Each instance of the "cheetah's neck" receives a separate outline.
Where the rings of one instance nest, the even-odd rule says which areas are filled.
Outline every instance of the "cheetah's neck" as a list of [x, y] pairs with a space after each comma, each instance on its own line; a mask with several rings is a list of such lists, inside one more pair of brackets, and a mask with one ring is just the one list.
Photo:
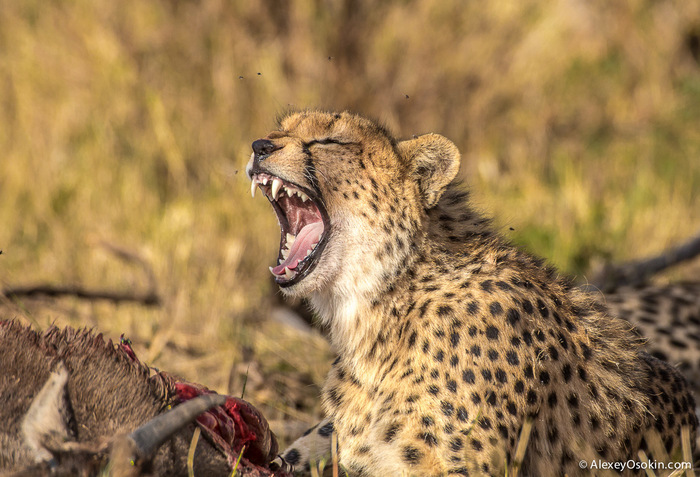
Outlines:
[[[437, 206], [428, 211], [423, 211], [418, 223], [420, 227], [412, 233], [409, 240], [412, 245], [402, 252], [396, 250], [393, 255], [377, 262], [370, 272], [361, 273], [349, 267], [344, 276], [336, 278], [330, 285], [310, 294], [310, 303], [323, 323], [329, 328], [331, 342], [337, 354], [352, 357], [353, 361], [366, 363], [375, 359], [366, 359], [376, 338], [389, 328], [396, 326], [391, 317], [392, 309], [406, 305], [412, 280], [408, 276], [415, 275], [418, 264], [434, 254], [436, 249], [449, 253], [451, 248], [470, 248], [466, 243], [475, 243], [477, 249], [485, 239], [493, 238], [490, 221], [471, 209], [466, 200], [468, 196], [459, 182], [455, 181], [448, 188]], [[450, 240], [453, 234], [458, 234], [458, 240]], [[476, 259], [489, 262], [489, 258]]]

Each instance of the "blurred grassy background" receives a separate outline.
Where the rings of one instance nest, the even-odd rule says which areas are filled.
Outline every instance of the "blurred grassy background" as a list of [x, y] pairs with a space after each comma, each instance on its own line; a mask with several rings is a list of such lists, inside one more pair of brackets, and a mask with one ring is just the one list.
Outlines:
[[276, 116], [290, 108], [353, 109], [382, 121], [401, 137], [435, 131], [453, 139], [463, 153], [462, 174], [479, 206], [492, 215], [508, 236], [578, 277], [605, 260], [622, 260], [658, 252], [700, 229], [700, 2], [681, 0], [590, 0], [465, 2], [461, 0], [397, 1], [281, 1], [73, 0], [62, 2], [0, 1], [0, 269], [0, 287], [45, 283], [140, 291], [147, 285], [139, 268], [116, 258], [100, 242], [126, 247], [152, 265], [165, 304], [157, 308], [69, 299], [2, 300], [2, 317], [15, 317], [43, 328], [52, 323], [96, 327], [113, 339], [123, 332], [130, 336], [142, 360], [227, 393], [240, 394], [247, 373], [246, 397], [262, 409], [284, 437], [283, 422], [310, 423], [319, 415], [315, 400], [331, 355], [321, 336], [301, 334], [267, 319], [271, 306], [267, 265], [273, 262], [279, 240], [275, 217], [264, 198], [251, 199], [244, 172], [252, 141], [274, 128]]

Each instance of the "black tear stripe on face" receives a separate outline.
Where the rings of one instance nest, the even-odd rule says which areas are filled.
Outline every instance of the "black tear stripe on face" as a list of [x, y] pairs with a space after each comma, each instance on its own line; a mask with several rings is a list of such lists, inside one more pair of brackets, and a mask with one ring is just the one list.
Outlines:
[[319, 186], [317, 174], [316, 170], [311, 153], [304, 144], [303, 151], [306, 157], [305, 160], [305, 171], [304, 176], [308, 179], [311, 188], [316, 195], [319, 201], [323, 202], [323, 197]]

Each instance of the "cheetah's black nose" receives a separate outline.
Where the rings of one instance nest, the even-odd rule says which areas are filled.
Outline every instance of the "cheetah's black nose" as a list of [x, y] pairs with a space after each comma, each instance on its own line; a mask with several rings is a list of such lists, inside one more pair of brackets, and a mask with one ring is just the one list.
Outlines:
[[255, 154], [256, 159], [261, 156], [265, 156], [270, 154], [278, 148], [270, 141], [266, 139], [258, 139], [252, 143], [252, 148]]

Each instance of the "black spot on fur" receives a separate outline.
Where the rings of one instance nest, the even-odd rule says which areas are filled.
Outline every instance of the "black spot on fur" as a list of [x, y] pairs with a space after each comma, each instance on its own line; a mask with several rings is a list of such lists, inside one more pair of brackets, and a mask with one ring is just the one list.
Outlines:
[[443, 316], [448, 315], [452, 313], [452, 308], [449, 306], [445, 306], [447, 305], [438, 307], [437, 312], [437, 313], [439, 316]]
[[419, 315], [421, 318], [424, 317], [425, 314], [431, 302], [431, 299], [427, 299], [419, 308]]
[[469, 369], [463, 371], [462, 376], [463, 381], [469, 384], [474, 384], [475, 382], [475, 375], [473, 371]]
[[556, 349], [553, 345], [550, 345], [548, 348], [548, 352], [551, 359], [555, 361], [557, 361], [559, 357], [558, 351]]
[[562, 368], [562, 376], [565, 382], [567, 383], [571, 380], [572, 374], [571, 366], [567, 363]]
[[454, 474], [463, 476], [464, 477], [468, 477], [470, 474], [468, 469], [464, 467], [458, 467], [460, 468], [455, 468], [449, 469], [449, 473], [450, 475]]
[[500, 289], [504, 291], [508, 291], [512, 290], [512, 287], [507, 283], [503, 281], [500, 281], [496, 282], [496, 284]]
[[463, 448], [463, 442], [461, 438], [459, 437], [454, 437], [450, 442], [450, 449], [454, 452], [458, 452], [462, 450]]
[[482, 428], [486, 430], [491, 429], [492, 425], [490, 420], [486, 417], [482, 417], [479, 421], [479, 426]]
[[501, 383], [506, 383], [507, 381], [507, 376], [504, 370], [500, 368], [497, 368], [495, 372], [495, 376], [497, 380]]
[[537, 395], [535, 391], [531, 389], [531, 390], [528, 391], [526, 399], [528, 404], [533, 405], [537, 403]]
[[392, 424], [394, 425], [389, 426], [386, 431], [384, 437], [384, 441], [388, 443], [393, 441], [395, 439], [396, 435], [400, 429], [400, 426], [396, 424]]
[[446, 401], [442, 401], [441, 404], [441, 409], [444, 415], [448, 417], [452, 415], [454, 411], [454, 407], [452, 403]]
[[468, 420], [468, 413], [466, 409], [462, 406], [461, 406], [457, 408], [457, 417], [460, 421], [465, 422]]
[[434, 434], [428, 432], [424, 432], [419, 434], [419, 438], [421, 438], [429, 447], [433, 447], [437, 445], [438, 441]]
[[407, 464], [411, 465], [415, 465], [419, 463], [422, 458], [422, 454], [419, 450], [411, 446], [407, 446], [403, 448], [402, 455], [403, 459]]
[[590, 347], [584, 343], [580, 343], [583, 356], [583, 357], [587, 362], [592, 356], [592, 351]]
[[511, 326], [515, 326], [520, 319], [520, 314], [516, 309], [512, 308], [510, 308], [507, 313], [507, 319], [509, 323]]
[[342, 398], [340, 394], [338, 392], [337, 388], [333, 387], [328, 392], [328, 397], [329, 399], [336, 408], [340, 405]]
[[522, 380], [517, 380], [514, 386], [514, 389], [516, 393], [521, 394], [524, 392], [524, 384]]
[[491, 340], [497, 340], [499, 336], [499, 332], [497, 328], [491, 325], [486, 328], [486, 337]]
[[587, 377], [587, 373], [585, 369], [583, 367], [579, 366], [578, 367], [578, 373], [579, 377], [582, 381], [586, 382], [588, 378]]
[[503, 313], [503, 309], [500, 303], [498, 302], [494, 302], [490, 304], [489, 309], [490, 313], [494, 316], [498, 316]]
[[506, 354], [506, 358], [508, 363], [513, 366], [518, 366], [519, 364], [519, 358], [516, 352], [514, 351], [508, 351]]

